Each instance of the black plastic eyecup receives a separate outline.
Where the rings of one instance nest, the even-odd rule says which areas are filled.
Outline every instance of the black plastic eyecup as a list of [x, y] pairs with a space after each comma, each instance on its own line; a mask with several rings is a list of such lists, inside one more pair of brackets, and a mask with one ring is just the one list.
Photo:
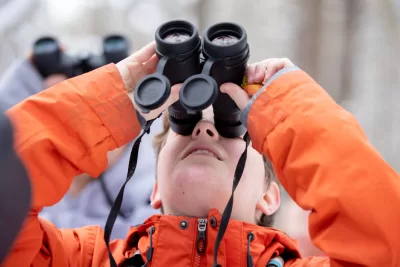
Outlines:
[[32, 60], [35, 66], [43, 78], [47, 78], [47, 77], [60, 71], [61, 66], [61, 61], [62, 53], [61, 48], [57, 39], [49, 36], [48, 36], [37, 39], [33, 45], [33, 56]]
[[[187, 21], [183, 20], [173, 20], [165, 23], [158, 27], [155, 34], [156, 46], [156, 51], [158, 55], [163, 56], [172, 57], [176, 57], [180, 55], [190, 53], [197, 48], [198, 50], [201, 43], [198, 32], [197, 28], [191, 23]], [[185, 34], [191, 37], [183, 42], [168, 42], [164, 39], [169, 35], [175, 33]]]
[[103, 40], [103, 51], [106, 63], [108, 64], [111, 63], [117, 63], [122, 60], [129, 56], [129, 41], [124, 37], [120, 35], [108, 35], [110, 36], [106, 36]]
[[[220, 23], [212, 26], [205, 31], [203, 38], [203, 53], [206, 59], [202, 73], [207, 74], [214, 78], [219, 88], [223, 83], [230, 82], [241, 85], [246, 70], [247, 62], [249, 58], [249, 47], [247, 43], [247, 35], [243, 27], [233, 23]], [[215, 126], [221, 136], [228, 138], [238, 137], [245, 133], [246, 129], [240, 122], [240, 110], [231, 98], [227, 94], [219, 93], [217, 98], [213, 105]], [[219, 37], [223, 39], [227, 36], [228, 42], [216, 43], [212, 41]], [[233, 43], [232, 38], [236, 38]]]
[[[170, 81], [171, 85], [182, 83], [188, 78], [201, 72], [200, 54], [201, 52], [201, 40], [199, 36], [197, 28], [190, 22], [183, 20], [175, 20], [164, 23], [160, 26], [155, 33], [156, 47], [156, 52], [160, 59], [156, 72], [161, 73]], [[191, 134], [198, 121], [202, 118], [201, 112], [197, 112], [190, 114], [187, 113], [184, 107], [182, 107], [181, 102], [177, 101], [168, 108], [169, 120], [171, 129], [178, 134], [187, 136]], [[178, 38], [172, 41], [165, 38], [175, 34], [185, 35], [185, 38], [180, 39]]]
[[[248, 49], [247, 38], [247, 34], [243, 27], [234, 23], [219, 23], [212, 26], [205, 30], [203, 37], [203, 52], [206, 56], [208, 58], [220, 59], [232, 57], [236, 57], [237, 55], [242, 54]], [[236, 43], [232, 44], [224, 45], [217, 45], [212, 42], [216, 37], [230, 35], [235, 37], [238, 39]]]

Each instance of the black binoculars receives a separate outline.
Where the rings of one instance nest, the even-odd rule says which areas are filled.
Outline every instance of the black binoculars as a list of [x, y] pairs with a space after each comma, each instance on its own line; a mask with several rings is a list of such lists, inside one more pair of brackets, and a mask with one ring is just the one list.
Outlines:
[[63, 74], [70, 78], [89, 72], [95, 69], [110, 63], [116, 63], [129, 56], [129, 43], [127, 39], [119, 35], [108, 35], [103, 40], [103, 53], [100, 55], [94, 55], [90, 54], [78, 56], [72, 56], [64, 53], [57, 39], [52, 37], [44, 37], [37, 39], [33, 45], [33, 63], [43, 78], [45, 78], [53, 74]]
[[196, 125], [202, 118], [202, 111], [211, 105], [213, 106], [215, 126], [221, 136], [228, 138], [238, 137], [245, 133], [246, 129], [240, 121], [240, 110], [229, 96], [220, 92], [219, 88], [223, 83], [231, 82], [242, 86], [246, 80], [245, 73], [249, 56], [249, 50], [246, 31], [240, 26], [233, 23], [218, 23], [208, 28], [201, 39], [195, 26], [187, 21], [177, 20], [162, 24], [156, 31], [155, 35], [156, 45], [156, 53], [159, 58], [159, 62], [154, 73], [143, 78], [136, 86], [134, 100], [144, 113], [148, 112], [159, 107], [165, 103], [170, 94], [172, 85], [183, 83], [179, 96], [179, 100], [168, 108], [170, 126], [173, 131], [181, 135], [190, 135]]

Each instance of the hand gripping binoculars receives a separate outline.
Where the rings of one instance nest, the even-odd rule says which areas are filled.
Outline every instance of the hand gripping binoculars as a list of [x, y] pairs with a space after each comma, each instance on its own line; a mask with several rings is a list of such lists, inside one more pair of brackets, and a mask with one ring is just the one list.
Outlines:
[[33, 63], [43, 78], [46, 78], [53, 74], [63, 74], [70, 78], [89, 72], [95, 69], [110, 63], [116, 63], [129, 56], [129, 43], [127, 39], [119, 35], [108, 35], [103, 40], [103, 53], [100, 55], [94, 55], [90, 54], [78, 56], [72, 56], [64, 53], [57, 39], [52, 37], [44, 37], [37, 39], [33, 45]]
[[156, 31], [155, 35], [156, 45], [156, 54], [160, 58], [155, 72], [145, 77], [137, 84], [134, 95], [134, 99], [137, 105], [145, 113], [157, 108], [164, 104], [170, 94], [172, 84], [183, 83], [179, 96], [180, 99], [168, 108], [170, 126], [173, 131], [181, 135], [190, 135], [196, 125], [202, 118], [202, 111], [211, 105], [213, 106], [215, 126], [221, 136], [228, 138], [239, 137], [247, 131], [240, 121], [240, 110], [231, 98], [226, 94], [220, 92], [219, 88], [223, 83], [231, 82], [243, 87], [246, 80], [245, 73], [249, 56], [249, 50], [246, 31], [240, 26], [233, 23], [218, 23], [208, 28], [201, 39], [195, 26], [187, 21], [177, 20], [162, 24]]

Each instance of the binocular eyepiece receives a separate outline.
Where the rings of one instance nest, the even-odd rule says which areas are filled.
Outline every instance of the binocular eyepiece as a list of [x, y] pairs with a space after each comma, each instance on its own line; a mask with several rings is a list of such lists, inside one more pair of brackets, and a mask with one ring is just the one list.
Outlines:
[[186, 21], [179, 20], [165, 23], [158, 28], [155, 35], [156, 45], [156, 51], [159, 61], [155, 73], [145, 77], [136, 85], [134, 100], [144, 113], [157, 108], [165, 103], [171, 92], [171, 85], [183, 83], [179, 97], [180, 99], [168, 108], [169, 118], [171, 129], [181, 135], [190, 135], [196, 125], [202, 118], [202, 111], [211, 105], [213, 106], [215, 126], [221, 136], [229, 138], [238, 137], [247, 131], [240, 121], [240, 110], [227, 94], [220, 93], [219, 88], [223, 83], [231, 82], [240, 86], [243, 82], [249, 55], [249, 50], [246, 31], [240, 26], [233, 23], [221, 23], [213, 25], [206, 30], [201, 41], [198, 31], [194, 25]]
[[127, 39], [119, 35], [108, 35], [103, 40], [103, 53], [100, 55], [85, 55], [77, 57], [74, 57], [64, 53], [57, 39], [49, 36], [40, 38], [33, 43], [33, 63], [43, 78], [45, 78], [53, 74], [63, 74], [70, 78], [83, 74], [110, 63], [116, 63], [129, 56], [129, 44]]

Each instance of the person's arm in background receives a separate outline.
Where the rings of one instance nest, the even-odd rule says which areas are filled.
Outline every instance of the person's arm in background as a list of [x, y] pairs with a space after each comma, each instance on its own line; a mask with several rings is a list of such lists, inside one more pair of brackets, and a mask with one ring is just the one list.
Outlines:
[[[91, 266], [93, 262], [92, 256], [96, 247], [99, 252], [106, 249], [100, 227], [89, 227], [71, 230], [66, 229], [58, 230], [51, 224], [38, 218], [38, 212], [44, 207], [57, 203], [67, 191], [74, 177], [82, 173], [96, 177], [107, 167], [107, 152], [123, 145], [134, 138], [141, 130], [132, 101], [126, 91], [133, 91], [138, 80], [155, 69], [158, 60], [155, 54], [154, 42], [116, 65], [111, 64], [84, 75], [63, 82], [23, 101], [6, 112], [15, 126], [16, 150], [22, 159], [28, 171], [33, 189], [33, 197], [31, 211], [19, 236], [5, 266], [29, 266], [34, 263], [43, 266], [64, 266], [68, 263], [72, 266]], [[167, 103], [147, 116], [156, 115], [177, 99], [177, 95], [173, 95]]]
[[261, 83], [265, 73], [266, 84], [249, 100], [247, 93], [239, 87], [227, 86], [223, 91], [228, 93], [242, 110], [242, 122], [247, 124], [253, 147], [270, 159], [283, 186], [299, 206], [306, 210], [311, 210], [309, 221], [310, 235], [313, 241], [330, 258], [308, 258], [296, 261], [291, 266], [326, 266], [400, 266], [400, 213], [398, 209], [400, 205], [400, 175], [392, 169], [372, 146], [354, 117], [338, 105], [309, 75], [295, 67], [287, 58], [266, 62], [264, 70], [259, 70], [261, 79], [249, 82]]

